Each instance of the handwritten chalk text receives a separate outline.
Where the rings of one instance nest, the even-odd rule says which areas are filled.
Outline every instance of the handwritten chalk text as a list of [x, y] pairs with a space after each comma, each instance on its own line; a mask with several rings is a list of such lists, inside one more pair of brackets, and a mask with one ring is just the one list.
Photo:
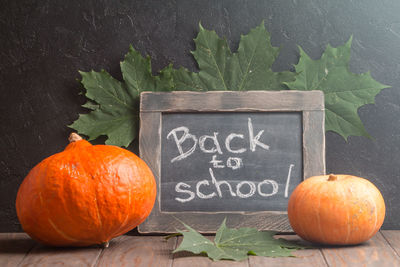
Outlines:
[[[227, 194], [232, 197], [245, 198], [249, 198], [257, 194], [263, 197], [271, 197], [278, 193], [279, 187], [278, 183], [274, 180], [270, 179], [266, 179], [260, 182], [242, 181], [237, 184], [235, 188], [226, 180], [217, 180], [214, 173], [213, 169], [209, 167], [209, 172], [211, 180], [202, 180], [197, 182], [195, 188], [192, 188], [189, 184], [182, 182], [177, 183], [174, 190], [181, 195], [175, 198], [176, 201], [183, 203], [188, 202], [196, 198], [205, 199], [210, 199], [215, 197], [222, 198]], [[284, 195], [286, 199], [288, 196], [289, 185], [293, 166], [295, 165], [290, 164], [286, 181], [284, 192], [286, 193]], [[214, 190], [210, 193], [206, 194], [203, 189], [207, 187]], [[225, 188], [224, 195], [223, 192], [222, 187]]]
[[[171, 159], [171, 163], [182, 160], [188, 157], [193, 153], [194, 153], [198, 145], [203, 153], [213, 153], [223, 154], [220, 143], [218, 137], [219, 132], [214, 132], [213, 135], [202, 135], [198, 139], [196, 135], [190, 133], [189, 129], [184, 126], [180, 126], [170, 131], [167, 136], [167, 139], [172, 139], [175, 143], [179, 153], [179, 155]], [[248, 125], [249, 150], [252, 152], [256, 151], [256, 148], [259, 147], [265, 150], [269, 150], [269, 145], [265, 144], [259, 140], [264, 132], [264, 130], [259, 131], [255, 136], [251, 118], [248, 118]], [[231, 143], [233, 139], [244, 139], [244, 135], [237, 133], [230, 133], [225, 139], [225, 148], [228, 152], [236, 154], [240, 154], [246, 152], [247, 148], [241, 147], [243, 148], [232, 149]], [[183, 142], [189, 142], [189, 147], [185, 152], [183, 146]], [[211, 147], [206, 147], [206, 141], [209, 140], [213, 143]], [[179, 132], [180, 137], [177, 136]]]

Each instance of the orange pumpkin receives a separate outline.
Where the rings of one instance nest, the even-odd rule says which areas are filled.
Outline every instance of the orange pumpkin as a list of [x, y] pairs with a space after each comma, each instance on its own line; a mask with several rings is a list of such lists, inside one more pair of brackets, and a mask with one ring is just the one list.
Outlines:
[[293, 229], [300, 237], [311, 242], [335, 245], [342, 245], [359, 244], [371, 238], [380, 228], [384, 220], [385, 214], [385, 205], [384, 200], [380, 192], [372, 183], [365, 179], [349, 175], [332, 175], [315, 176], [305, 180], [298, 185], [290, 197], [288, 205], [288, 213], [289, 221]]
[[92, 145], [73, 132], [70, 137], [70, 143], [64, 151], [51, 156], [42, 161], [31, 170], [20, 186], [16, 201], [16, 209], [19, 220], [24, 230], [34, 239], [45, 244], [56, 246], [86, 246], [94, 244], [108, 244], [109, 240], [125, 233], [143, 222], [150, 213], [154, 204], [156, 195], [156, 184], [152, 172], [143, 160], [127, 150], [112, 145]]

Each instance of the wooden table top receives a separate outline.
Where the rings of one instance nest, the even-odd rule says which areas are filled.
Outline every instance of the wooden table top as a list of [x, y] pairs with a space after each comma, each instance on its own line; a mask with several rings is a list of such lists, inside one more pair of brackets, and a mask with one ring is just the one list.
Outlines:
[[[163, 236], [135, 236], [123, 235], [112, 240], [108, 248], [93, 247], [85, 248], [54, 248], [46, 247], [33, 241], [25, 233], [0, 233], [0, 267], [23, 266], [103, 266], [144, 266], [167, 267], [222, 266], [238, 267], [247, 266], [288, 266], [292, 267], [297, 266], [313, 267], [322, 266], [377, 266], [381, 267], [388, 266], [392, 267], [400, 266], [400, 230], [385, 230], [380, 232], [367, 242], [361, 245], [345, 247], [322, 247], [318, 249], [310, 249], [300, 250], [295, 252], [296, 257], [276, 258], [271, 258], [255, 256], [250, 256], [249, 259], [241, 262], [225, 261], [214, 262], [206, 257], [198, 256], [188, 253], [177, 253], [173, 255], [171, 251], [180, 243], [181, 237], [165, 240]], [[291, 240], [300, 240], [297, 235], [286, 235], [281, 237]]]

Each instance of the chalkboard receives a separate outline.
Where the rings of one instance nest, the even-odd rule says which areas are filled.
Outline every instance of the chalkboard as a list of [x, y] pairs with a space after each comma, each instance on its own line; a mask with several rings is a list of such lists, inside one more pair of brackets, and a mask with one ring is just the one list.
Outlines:
[[155, 175], [158, 187], [158, 194], [155, 206], [150, 216], [139, 228], [139, 232], [174, 232], [179, 225], [178, 217], [202, 232], [214, 232], [224, 217], [228, 218], [231, 227], [243, 224], [261, 229], [290, 230], [286, 216], [287, 205], [290, 194], [301, 181], [311, 175], [325, 174], [324, 149], [324, 113], [323, 94], [318, 91], [303, 92], [293, 91], [266, 92], [251, 91], [249, 92], [209, 92], [205, 93], [183, 92], [159, 93], [144, 92], [141, 97], [141, 124], [139, 144], [141, 157], [147, 162]]

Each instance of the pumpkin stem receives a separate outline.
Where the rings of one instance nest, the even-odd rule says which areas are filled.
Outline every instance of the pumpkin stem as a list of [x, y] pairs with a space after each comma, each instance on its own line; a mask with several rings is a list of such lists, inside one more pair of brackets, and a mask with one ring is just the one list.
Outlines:
[[76, 133], [74, 132], [72, 133], [71, 133], [68, 139], [70, 143], [75, 142], [83, 139], [82, 138], [82, 137]]
[[333, 174], [330, 174], [328, 178], [328, 181], [336, 181], [337, 180], [337, 176]]
[[108, 248], [109, 247], [109, 243], [107, 240], [105, 243], [104, 241], [101, 245], [102, 248]]

